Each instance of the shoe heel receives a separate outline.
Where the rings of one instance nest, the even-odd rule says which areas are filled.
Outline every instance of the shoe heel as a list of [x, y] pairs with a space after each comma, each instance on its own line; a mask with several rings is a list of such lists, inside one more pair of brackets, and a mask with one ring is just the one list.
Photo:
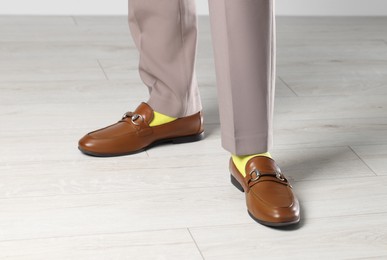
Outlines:
[[190, 136], [178, 137], [171, 140], [173, 144], [179, 144], [183, 143], [199, 141], [203, 139], [204, 137], [204, 132], [199, 133], [201, 134], [192, 135]]
[[230, 175], [231, 179], [231, 183], [239, 190], [242, 192], [244, 192], [244, 190], [242, 186], [236, 179], [233, 175]]

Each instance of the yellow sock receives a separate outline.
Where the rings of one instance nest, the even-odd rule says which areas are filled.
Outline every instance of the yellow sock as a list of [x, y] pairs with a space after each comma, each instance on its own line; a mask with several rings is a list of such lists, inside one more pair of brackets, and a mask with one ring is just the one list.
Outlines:
[[272, 158], [270, 153], [269, 152], [265, 152], [265, 153], [249, 155], [242, 156], [232, 155], [232, 159], [236, 167], [240, 173], [244, 176], [246, 176], [245, 166], [250, 159], [257, 156], [265, 156], [271, 158]]
[[177, 119], [177, 118], [172, 117], [159, 113], [155, 111], [154, 112], [154, 117], [150, 123], [149, 126], [151, 126], [151, 127], [160, 125], [168, 123], [173, 121]]

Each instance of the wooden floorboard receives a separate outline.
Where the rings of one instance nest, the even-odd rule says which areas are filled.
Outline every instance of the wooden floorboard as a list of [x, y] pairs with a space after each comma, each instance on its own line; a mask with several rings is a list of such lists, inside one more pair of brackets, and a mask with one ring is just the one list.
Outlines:
[[230, 185], [228, 169], [229, 154], [221, 148], [220, 131], [215, 82], [215, 72], [208, 17], [200, 16], [197, 73], [203, 102], [207, 137], [201, 142], [179, 145], [164, 145], [132, 156], [109, 158], [95, 158], [82, 155], [77, 149], [77, 140], [87, 132], [116, 122], [124, 112], [134, 109], [138, 103], [147, 99], [147, 90], [140, 80], [137, 69], [138, 55], [130, 35], [126, 16], [0, 16], [0, 259], [283, 259], [387, 259], [387, 253], [387, 100], [387, 17], [278, 17], [278, 51], [273, 155], [291, 181], [301, 202], [303, 217], [300, 226], [287, 230], [271, 229], [255, 223], [246, 213], [244, 195]]

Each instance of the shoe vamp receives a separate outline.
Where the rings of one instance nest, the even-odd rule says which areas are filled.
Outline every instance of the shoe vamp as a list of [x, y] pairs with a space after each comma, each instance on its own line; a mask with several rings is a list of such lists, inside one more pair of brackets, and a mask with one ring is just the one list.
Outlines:
[[251, 192], [255, 199], [261, 201], [269, 206], [286, 208], [292, 206], [293, 202], [293, 195], [288, 186], [284, 185], [274, 181], [263, 181], [253, 186]]
[[120, 122], [115, 124], [90, 133], [90, 134], [93, 138], [100, 139], [111, 139], [130, 134], [135, 133], [135, 129], [132, 125], [125, 122]]

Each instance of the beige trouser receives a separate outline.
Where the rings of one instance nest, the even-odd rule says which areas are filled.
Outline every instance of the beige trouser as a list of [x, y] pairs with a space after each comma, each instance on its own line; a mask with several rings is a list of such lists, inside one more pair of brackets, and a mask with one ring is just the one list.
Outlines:
[[[222, 145], [225, 149], [234, 154], [241, 155], [265, 152], [269, 150], [272, 145], [272, 125], [275, 79], [275, 31], [274, 0], [209, 0], [210, 17], [216, 72], [221, 127]], [[174, 117], [183, 117], [202, 110], [195, 70], [197, 35], [197, 21], [195, 0], [129, 0], [129, 24], [132, 35], [140, 54], [139, 70], [142, 80], [149, 87], [150, 97], [147, 103], [156, 111]]]

